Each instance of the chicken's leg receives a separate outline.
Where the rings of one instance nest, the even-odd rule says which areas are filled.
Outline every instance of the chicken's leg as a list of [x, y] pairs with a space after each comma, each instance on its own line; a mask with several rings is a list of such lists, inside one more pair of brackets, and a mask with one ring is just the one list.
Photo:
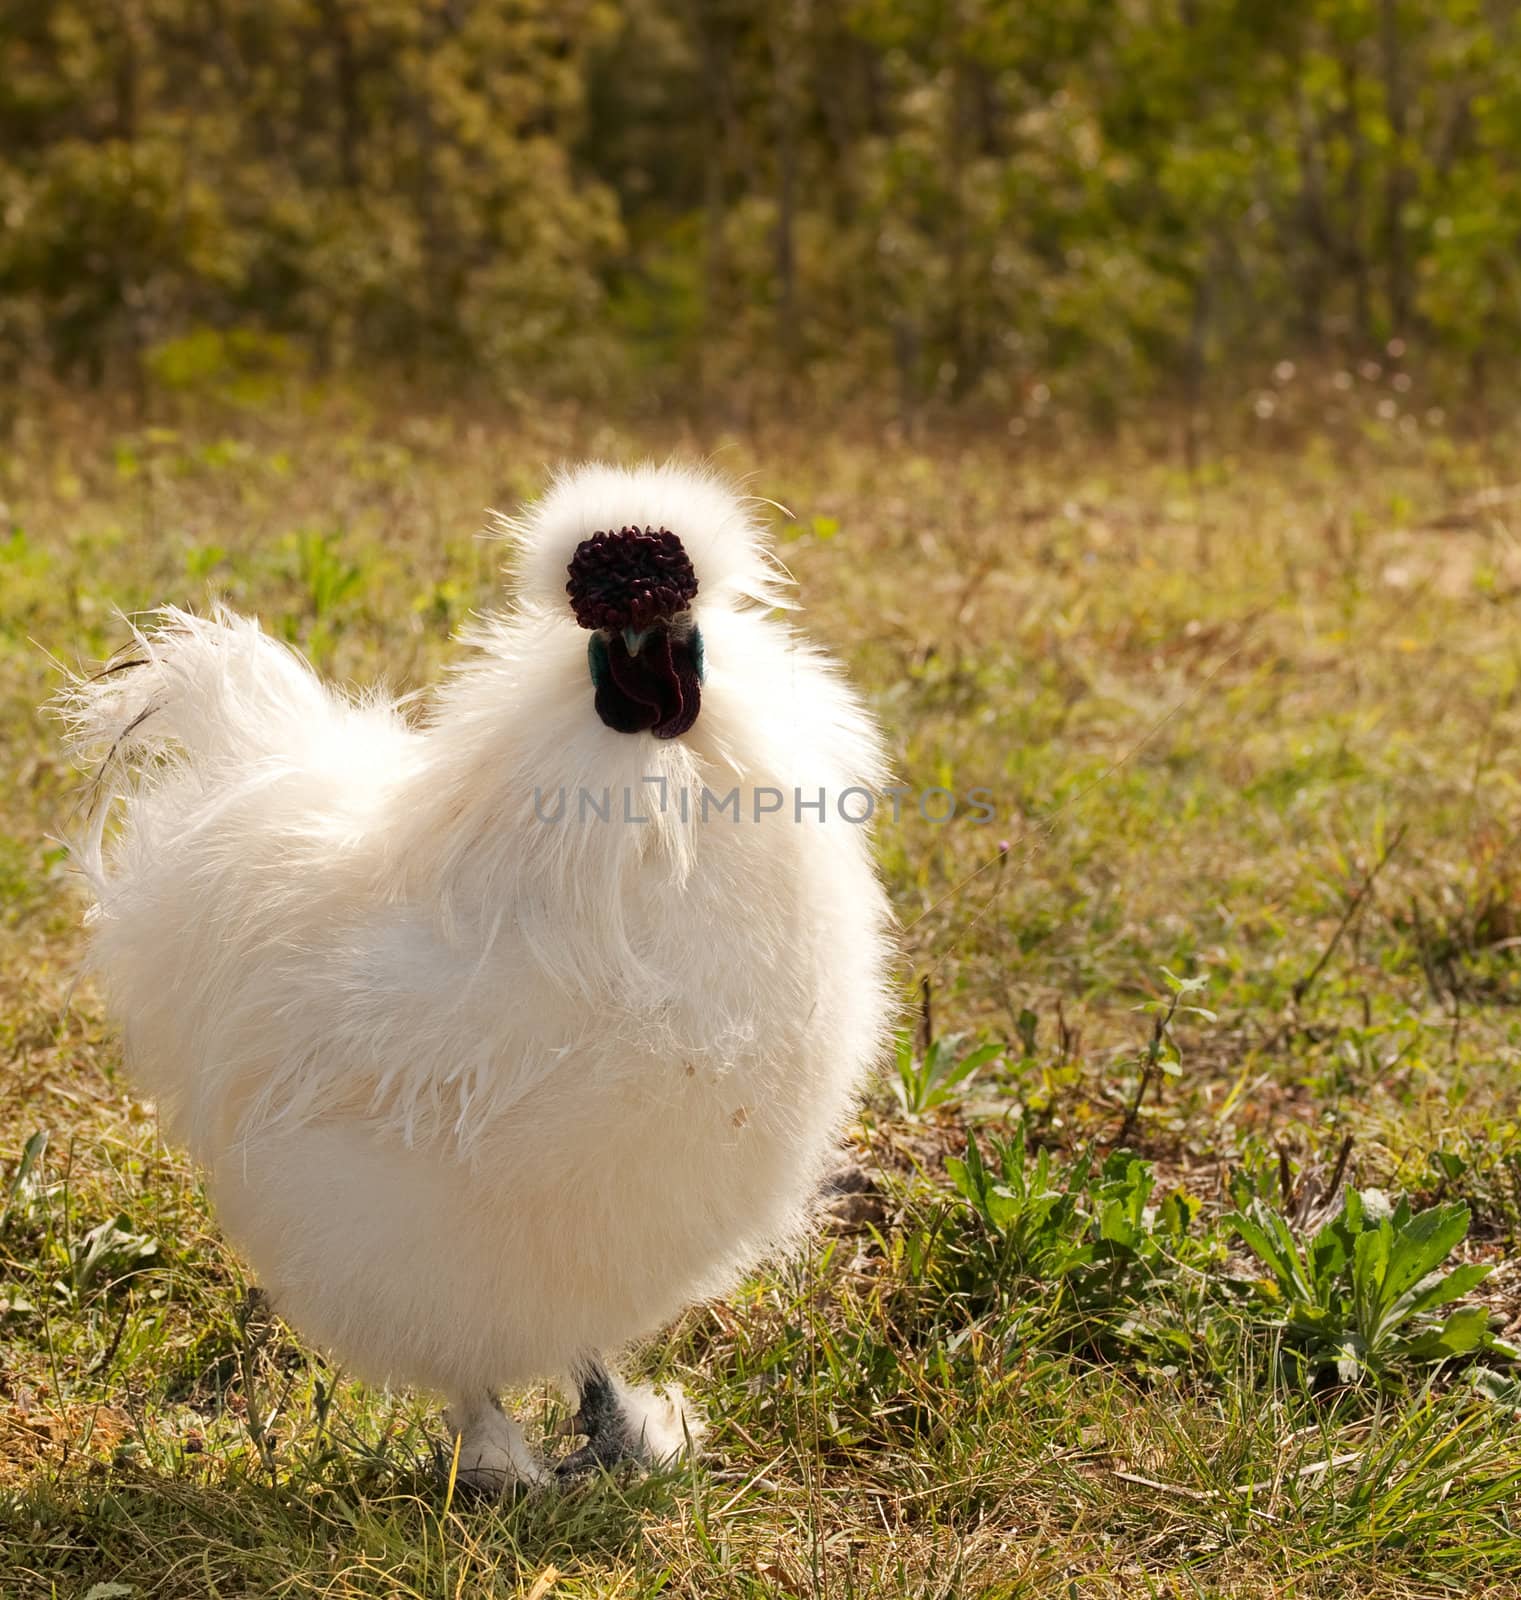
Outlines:
[[594, 1357], [577, 1374], [579, 1405], [568, 1430], [585, 1438], [586, 1443], [559, 1463], [555, 1471], [563, 1478], [574, 1477], [629, 1460], [649, 1465], [667, 1462], [696, 1451], [702, 1430], [700, 1421], [686, 1404], [679, 1388], [671, 1386], [668, 1393], [658, 1393], [647, 1385], [627, 1385]]
[[451, 1430], [460, 1435], [457, 1481], [470, 1489], [497, 1496], [513, 1484], [536, 1485], [548, 1481], [548, 1473], [529, 1448], [518, 1423], [506, 1414], [494, 1396], [484, 1391], [477, 1396], [451, 1404], [446, 1417]]

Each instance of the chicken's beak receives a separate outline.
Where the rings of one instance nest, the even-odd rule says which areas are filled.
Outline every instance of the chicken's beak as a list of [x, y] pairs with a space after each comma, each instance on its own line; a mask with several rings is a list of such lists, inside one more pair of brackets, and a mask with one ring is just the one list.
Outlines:
[[622, 635], [630, 655], [637, 657], [643, 645], [654, 629], [650, 628], [639, 629], [629, 626], [622, 629]]

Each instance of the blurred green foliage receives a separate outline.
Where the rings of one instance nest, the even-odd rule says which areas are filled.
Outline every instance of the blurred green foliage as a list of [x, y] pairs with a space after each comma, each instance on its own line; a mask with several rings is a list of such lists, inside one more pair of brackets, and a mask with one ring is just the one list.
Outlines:
[[601, 299], [600, 268], [621, 238], [612, 194], [572, 172], [590, 48], [613, 27], [607, 7], [547, 0], [468, 5], [368, 0], [232, 0], [202, 8], [174, 0], [127, 0], [109, 7], [67, 1], [9, 7], [0, 21], [0, 310], [8, 342], [42, 344], [58, 362], [98, 373], [124, 350], [129, 356], [206, 327], [237, 332], [218, 348], [201, 340], [160, 360], [172, 376], [216, 353], [230, 361], [262, 356], [249, 331], [295, 335], [323, 366], [366, 358], [521, 363], [563, 358]]
[[10, 6], [0, 18], [0, 344], [15, 369], [37, 356], [92, 376], [145, 361], [160, 382], [283, 367], [295, 355], [325, 371], [357, 362], [489, 374], [509, 390], [740, 397], [807, 379], [815, 399], [879, 399], [904, 412], [967, 402], [1027, 415], [1069, 395], [1100, 415], [1158, 387], [1198, 402], [1215, 376], [1295, 357], [1346, 361], [1419, 351], [1455, 385], [1481, 385], [1521, 347], [1521, 53], [1515, 0], [643, 0], [229, 0], [199, 8], [180, 0], [57, 1]]

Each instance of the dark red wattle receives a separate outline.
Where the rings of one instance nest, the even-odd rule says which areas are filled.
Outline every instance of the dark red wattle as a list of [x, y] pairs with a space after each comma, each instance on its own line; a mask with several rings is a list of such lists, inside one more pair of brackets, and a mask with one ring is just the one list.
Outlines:
[[597, 687], [595, 707], [603, 723], [617, 731], [630, 733], [648, 730], [664, 740], [686, 733], [695, 722], [700, 708], [700, 683], [689, 641], [673, 639], [665, 628], [653, 631], [638, 655], [632, 655], [620, 633], [607, 639], [608, 678]]

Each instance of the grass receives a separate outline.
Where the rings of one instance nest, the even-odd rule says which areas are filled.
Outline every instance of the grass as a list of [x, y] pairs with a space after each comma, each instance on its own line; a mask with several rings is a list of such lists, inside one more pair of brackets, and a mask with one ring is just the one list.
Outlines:
[[[0, 1593], [9, 1596], [1082, 1596], [1423, 1596], [1521, 1594], [1521, 1374], [1509, 1342], [1521, 1330], [1520, 884], [1514, 861], [1521, 807], [1509, 758], [1521, 736], [1521, 557], [1505, 487], [1506, 444], [1372, 434], [1209, 460], [1190, 475], [1138, 446], [830, 440], [777, 427], [730, 439], [615, 431], [574, 416], [503, 420], [272, 399], [256, 412], [159, 402], [153, 425], [54, 397], [19, 418], [0, 469], [0, 1045]], [[120, 643], [116, 611], [225, 593], [345, 681], [417, 688], [438, 675], [457, 624], [500, 592], [499, 549], [476, 536], [486, 507], [514, 507], [562, 456], [670, 448], [714, 455], [793, 511], [776, 523], [812, 629], [845, 657], [888, 728], [902, 782], [992, 792], [996, 819], [885, 823], [879, 853], [903, 927], [906, 1033], [852, 1134], [859, 1179], [806, 1255], [687, 1315], [634, 1363], [681, 1379], [712, 1415], [712, 1455], [695, 1469], [489, 1507], [460, 1503], [436, 1470], [449, 1442], [429, 1401], [347, 1381], [263, 1312], [184, 1158], [161, 1143], [87, 984], [70, 995], [82, 903], [52, 838], [76, 785], [36, 707], [55, 681], [46, 651], [75, 662]], [[521, 1396], [531, 1429], [555, 1420], [555, 1397]]]

